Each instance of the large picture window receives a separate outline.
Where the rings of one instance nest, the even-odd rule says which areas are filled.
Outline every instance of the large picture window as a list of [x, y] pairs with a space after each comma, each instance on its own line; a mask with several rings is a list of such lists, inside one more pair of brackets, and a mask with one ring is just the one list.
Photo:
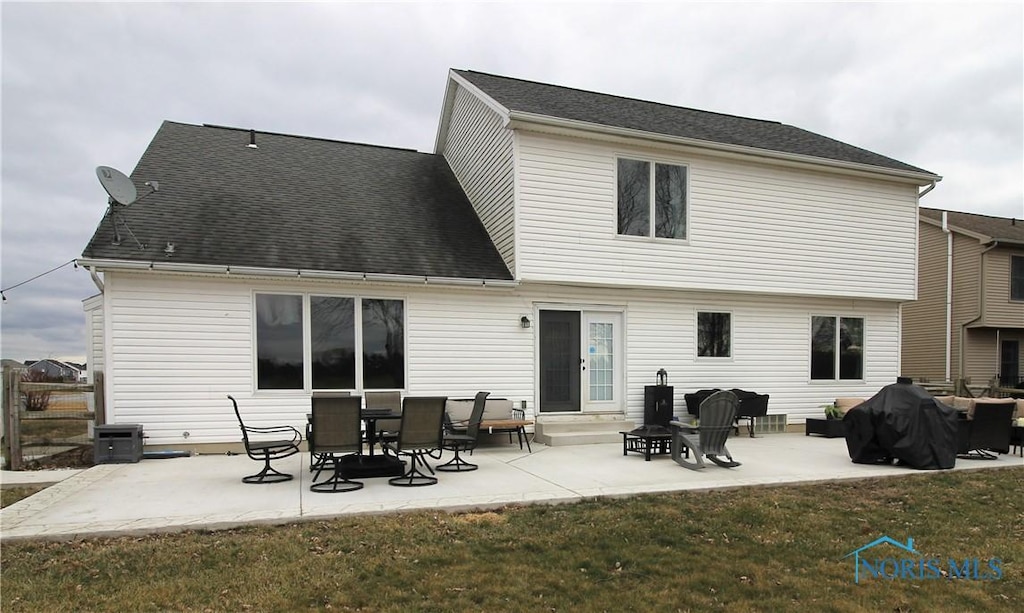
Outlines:
[[687, 239], [687, 167], [683, 166], [620, 158], [617, 162], [617, 214], [618, 234], [623, 235], [681, 239]]
[[1024, 301], [1024, 256], [1010, 256], [1010, 300], [1017, 301]]
[[[257, 388], [262, 390], [281, 389], [301, 390], [306, 388], [307, 365], [310, 387], [315, 390], [344, 389], [401, 389], [405, 388], [404, 321], [404, 304], [401, 300], [324, 296], [256, 294]], [[308, 338], [302, 322], [308, 317]]]
[[811, 362], [811, 380], [863, 380], [864, 364], [864, 318], [822, 316], [813, 316], [812, 321]]
[[731, 357], [731, 314], [726, 312], [697, 312], [697, 357]]

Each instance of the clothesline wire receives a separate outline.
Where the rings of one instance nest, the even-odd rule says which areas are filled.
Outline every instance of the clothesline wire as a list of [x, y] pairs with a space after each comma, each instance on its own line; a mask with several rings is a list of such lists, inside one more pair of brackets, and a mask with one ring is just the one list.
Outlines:
[[2, 289], [0, 289], [0, 296], [2, 296], [3, 300], [6, 300], [6, 296], [2, 295], [6, 292], [31, 282], [65, 267], [70, 264], [75, 264], [75, 268], [77, 268], [77, 259], [72, 259], [70, 260], [42, 273], [18, 283]]

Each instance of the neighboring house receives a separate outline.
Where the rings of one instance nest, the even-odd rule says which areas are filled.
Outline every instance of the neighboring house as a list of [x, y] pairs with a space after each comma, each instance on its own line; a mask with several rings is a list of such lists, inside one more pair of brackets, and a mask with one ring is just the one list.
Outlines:
[[26, 362], [29, 372], [42, 373], [48, 378], [52, 380], [58, 380], [68, 382], [78, 382], [84, 375], [84, 366], [48, 358], [42, 360]]
[[1024, 342], [1024, 220], [921, 208], [919, 236], [919, 299], [903, 307], [903, 353], [902, 374], [932, 381], [953, 381], [969, 378], [974, 385], [985, 385], [997, 377], [1003, 385], [1012, 387], [1022, 381], [1021, 359]]
[[434, 154], [222, 127], [164, 122], [131, 175], [137, 187], [157, 179], [160, 191], [119, 212], [140, 242], [116, 240], [110, 214], [103, 219], [79, 262], [95, 273], [102, 295], [86, 302], [92, 327], [103, 335], [89, 361], [105, 370], [109, 420], [145, 425], [148, 445], [235, 442], [239, 438], [226, 395], [232, 393], [255, 424], [304, 423], [313, 389], [397, 389], [406, 394], [470, 397], [479, 389], [524, 405], [541, 433], [552, 422], [606, 423], [616, 430], [642, 421], [644, 386], [654, 384], [659, 368], [667, 369], [679, 412], [687, 390], [736, 387], [771, 394], [770, 410], [798, 423], [837, 396], [869, 396], [899, 375], [900, 305], [915, 298], [917, 211], [920, 189], [941, 179], [930, 172], [795, 127], [467, 71], [450, 71]]

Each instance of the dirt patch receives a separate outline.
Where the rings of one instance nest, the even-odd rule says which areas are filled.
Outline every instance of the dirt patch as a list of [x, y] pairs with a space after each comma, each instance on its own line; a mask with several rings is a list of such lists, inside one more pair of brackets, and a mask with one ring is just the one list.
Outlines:
[[24, 470], [42, 470], [76, 468], [88, 468], [94, 465], [94, 449], [92, 445], [80, 445], [75, 447], [44, 458], [34, 459], [24, 463]]

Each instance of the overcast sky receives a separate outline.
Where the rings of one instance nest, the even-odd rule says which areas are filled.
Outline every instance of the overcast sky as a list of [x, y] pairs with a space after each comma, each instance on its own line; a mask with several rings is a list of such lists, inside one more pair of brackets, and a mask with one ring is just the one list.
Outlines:
[[[1022, 3], [855, 4], [533, 3], [148, 4], [140, 3], [0, 4], [2, 27], [2, 288], [6, 288], [79, 256], [106, 209], [107, 196], [96, 179], [95, 166], [108, 165], [130, 173], [163, 120], [214, 124], [432, 151], [448, 68], [462, 68], [677, 105], [787, 123], [892, 157], [945, 177], [921, 205], [1007, 217], [1024, 217], [1022, 166], [1024, 52]], [[8, 292], [2, 307], [2, 357], [22, 360], [55, 357], [83, 359], [85, 342], [82, 300], [98, 292], [87, 272], [69, 267]]]

